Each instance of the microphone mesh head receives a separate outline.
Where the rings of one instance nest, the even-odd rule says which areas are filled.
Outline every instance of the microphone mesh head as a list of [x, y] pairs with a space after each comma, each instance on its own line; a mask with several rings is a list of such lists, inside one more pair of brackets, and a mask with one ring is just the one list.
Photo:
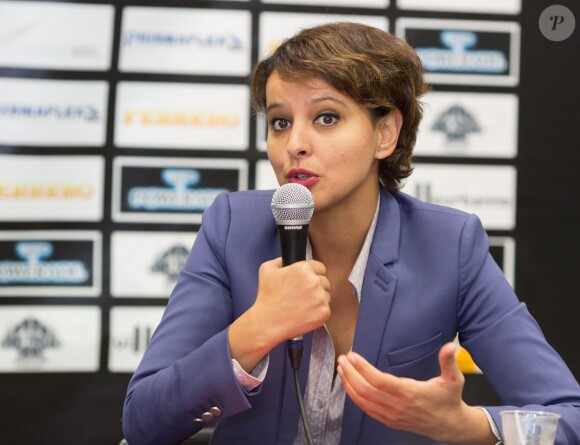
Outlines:
[[273, 216], [277, 223], [281, 224], [294, 222], [304, 224], [308, 224], [311, 220], [314, 209], [314, 201], [311, 193], [304, 185], [293, 183], [289, 183], [283, 185], [274, 192], [271, 205]]

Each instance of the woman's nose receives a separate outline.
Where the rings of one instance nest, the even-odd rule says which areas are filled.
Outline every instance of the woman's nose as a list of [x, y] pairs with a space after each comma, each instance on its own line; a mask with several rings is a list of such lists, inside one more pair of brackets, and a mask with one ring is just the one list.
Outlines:
[[291, 157], [303, 157], [308, 156], [311, 152], [311, 146], [310, 139], [308, 135], [308, 132], [298, 126], [293, 126], [290, 136], [287, 143], [287, 150]]

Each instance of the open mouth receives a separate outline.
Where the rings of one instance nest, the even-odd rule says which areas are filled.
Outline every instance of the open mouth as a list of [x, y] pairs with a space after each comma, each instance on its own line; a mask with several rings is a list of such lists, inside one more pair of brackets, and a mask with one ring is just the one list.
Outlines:
[[307, 171], [292, 170], [288, 172], [287, 178], [289, 183], [298, 183], [307, 187], [312, 185], [319, 181], [319, 176]]

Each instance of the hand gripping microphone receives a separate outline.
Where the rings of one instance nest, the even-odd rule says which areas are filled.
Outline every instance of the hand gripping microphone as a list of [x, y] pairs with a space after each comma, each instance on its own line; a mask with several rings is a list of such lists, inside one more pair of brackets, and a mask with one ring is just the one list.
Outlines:
[[[281, 186], [273, 195], [271, 206], [273, 215], [277, 225], [281, 245], [282, 263], [286, 266], [306, 259], [306, 251], [308, 228], [314, 209], [314, 204], [311, 192], [301, 184], [289, 183]], [[292, 368], [299, 369], [303, 348], [303, 337], [300, 336], [288, 341], [288, 347]]]

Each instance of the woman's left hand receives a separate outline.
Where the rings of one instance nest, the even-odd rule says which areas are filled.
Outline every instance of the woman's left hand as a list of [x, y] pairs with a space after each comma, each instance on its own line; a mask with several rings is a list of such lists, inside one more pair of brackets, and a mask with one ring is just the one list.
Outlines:
[[468, 405], [461, 399], [465, 379], [455, 360], [456, 344], [448, 343], [439, 350], [439, 361], [441, 369], [441, 375], [426, 381], [419, 381], [407, 378], [401, 378], [380, 371], [358, 354], [351, 352], [338, 358], [338, 372], [348, 395], [361, 409], [371, 417], [389, 427], [408, 431], [428, 437], [434, 440], [452, 444], [494, 444], [498, 441], [493, 434], [485, 413], [480, 409]]

